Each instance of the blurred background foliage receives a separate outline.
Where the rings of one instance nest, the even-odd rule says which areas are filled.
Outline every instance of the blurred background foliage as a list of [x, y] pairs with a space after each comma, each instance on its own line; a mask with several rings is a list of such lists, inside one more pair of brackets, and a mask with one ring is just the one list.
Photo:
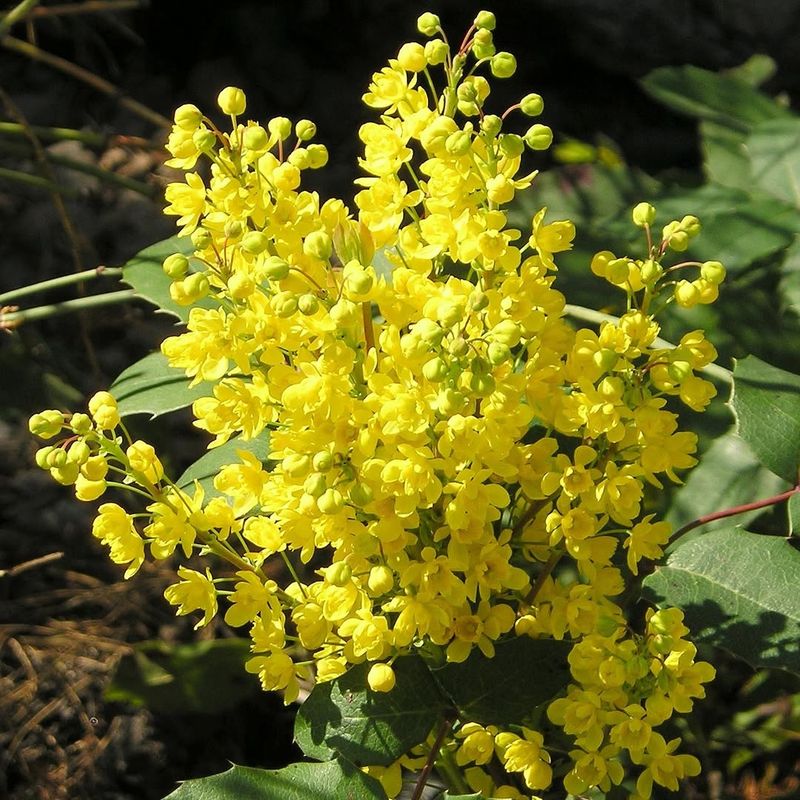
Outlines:
[[[724, 261], [730, 273], [717, 305], [666, 314], [663, 336], [674, 341], [687, 328], [704, 326], [726, 365], [749, 354], [796, 373], [800, 362], [800, 117], [800, 0], [744, 0], [641, 0], [499, 0], [488, 5], [498, 16], [497, 42], [518, 56], [519, 72], [495, 90], [500, 109], [532, 90], [545, 96], [544, 121], [556, 130], [556, 143], [531, 191], [519, 198], [516, 221], [522, 228], [543, 205], [550, 220], [569, 217], [579, 229], [574, 249], [560, 258], [559, 282], [570, 303], [618, 314], [620, 300], [587, 270], [591, 255], [601, 248], [638, 257], [644, 246], [628, 220], [632, 205], [646, 199], [659, 210], [657, 225], [691, 212], [704, 226], [688, 255]], [[170, 575], [156, 568], [118, 590], [118, 576], [88, 536], [89, 512], [37, 474], [23, 420], [44, 406], [75, 407], [156, 346], [173, 324], [140, 301], [23, 324], [0, 339], [0, 570], [0, 622], [0, 795], [15, 798], [161, 798], [179, 779], [221, 771], [228, 761], [276, 767], [292, 758], [289, 719], [276, 704], [237, 680], [243, 652], [221, 623], [198, 636], [164, 609], [160, 594]], [[369, 117], [359, 100], [372, 72], [415, 34], [415, 19], [424, 9], [440, 13], [445, 30], [463, 31], [484, 3], [334, 0], [75, 3], [77, 14], [49, 0], [0, 35], [0, 296], [28, 284], [103, 265], [117, 266], [175, 230], [161, 214], [161, 194], [172, 173], [163, 166], [164, 119], [183, 101], [210, 109], [220, 88], [231, 83], [245, 88], [253, 118], [281, 115], [312, 118], [331, 153], [330, 168], [315, 174], [320, 193], [352, 198], [360, 123]], [[681, 731], [704, 762], [704, 775], [684, 796], [691, 798], [790, 798], [800, 796], [800, 680], [789, 672], [758, 670], [718, 652], [708, 655], [721, 669], [710, 695]], [[650, 498], [678, 527], [701, 514], [774, 494], [788, 487], [732, 435], [727, 387], [708, 414], [690, 419], [709, 455], [678, 492]], [[182, 413], [160, 419], [157, 433], [182, 469], [203, 451]], [[787, 530], [784, 507], [751, 514], [750, 530], [779, 535]], [[84, 290], [58, 289], [35, 300], [50, 303], [122, 287], [103, 277]], [[31, 45], [111, 83], [112, 91], [41, 60]], [[79, 131], [81, 136], [52, 135], [34, 126]], [[214, 716], [197, 700], [214, 692]]]

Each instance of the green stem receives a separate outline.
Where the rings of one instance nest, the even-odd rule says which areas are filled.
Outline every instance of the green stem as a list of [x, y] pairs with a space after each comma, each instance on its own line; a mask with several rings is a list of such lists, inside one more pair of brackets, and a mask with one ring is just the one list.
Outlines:
[[132, 300], [137, 296], [133, 289], [89, 296], [66, 301], [59, 303], [6, 313], [0, 313], [0, 330], [11, 330], [24, 323], [48, 318], [91, 308], [115, 304]]
[[0, 294], [0, 305], [5, 305], [11, 302], [30, 295], [80, 282], [91, 280], [100, 277], [120, 277], [123, 273], [123, 268], [109, 268], [100, 266], [92, 269], [55, 278], [25, 286]]
[[22, 137], [29, 140], [29, 132], [44, 141], [77, 141], [91, 147], [100, 149], [115, 146], [135, 147], [144, 149], [163, 150], [163, 146], [142, 137], [119, 134], [103, 134], [66, 128], [29, 125], [27, 130], [22, 124], [8, 121], [0, 121], [0, 136]]
[[439, 772], [444, 778], [450, 789], [459, 794], [467, 794], [471, 791], [469, 786], [463, 776], [461, 770], [455, 761], [452, 751], [443, 748], [440, 752], [436, 765]]
[[111, 83], [78, 65], [60, 57], [42, 50], [31, 43], [9, 36], [4, 36], [0, 41], [0, 46], [36, 61], [41, 62], [74, 78], [91, 86], [98, 91], [117, 100], [119, 104], [130, 111], [160, 128], [169, 129], [172, 124], [170, 120], [139, 102], [125, 95], [123, 91]]
[[[566, 304], [565, 312], [568, 316], [598, 325], [604, 322], [615, 324], [621, 322], [618, 317], [576, 305]], [[699, 369], [709, 376], [728, 385], [733, 385], [733, 376], [731, 371], [717, 364], [709, 364]], [[667, 349], [676, 349], [677, 346], [657, 336], [652, 343], [656, 347]]]
[[27, 185], [36, 188], [70, 197], [77, 197], [77, 191], [63, 187], [43, 177], [20, 171], [0, 167], [0, 179], [4, 179]]
[[0, 19], [0, 36], [5, 35], [10, 28], [18, 22], [23, 20], [35, 6], [37, 6], [40, 0], [23, 0], [19, 4], [12, 9]]
[[[82, 173], [88, 174], [104, 182], [130, 190], [151, 198], [156, 196], [161, 191], [154, 186], [148, 185], [142, 182], [102, 168], [94, 164], [80, 161], [44, 149], [44, 156], [48, 161]], [[28, 156], [33, 156], [32, 147], [12, 142], [0, 143], [0, 147], [7, 152], [23, 157]]]

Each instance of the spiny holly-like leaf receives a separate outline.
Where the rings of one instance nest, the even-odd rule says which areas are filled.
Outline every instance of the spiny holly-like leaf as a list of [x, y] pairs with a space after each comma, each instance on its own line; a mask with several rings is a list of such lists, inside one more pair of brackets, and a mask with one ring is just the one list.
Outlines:
[[190, 388], [191, 379], [186, 376], [183, 371], [170, 366], [166, 357], [158, 351], [145, 357], [124, 370], [112, 384], [109, 390], [117, 401], [121, 417], [137, 414], [150, 414], [152, 418], [189, 406], [196, 400], [211, 393], [211, 386], [206, 381]]
[[646, 592], [660, 607], [674, 606], [682, 609], [693, 638], [725, 649], [756, 667], [771, 667], [800, 672], [800, 553], [784, 538], [754, 534], [735, 527], [715, 530], [678, 546], [666, 562], [643, 581]]
[[567, 658], [572, 646], [569, 642], [521, 637], [497, 645], [494, 658], [487, 658], [475, 648], [464, 663], [451, 663], [433, 672], [434, 677], [464, 718], [484, 724], [520, 724], [539, 706], [560, 694], [571, 680]]
[[[761, 464], [744, 440], [732, 433], [717, 439], [700, 460], [699, 464], [690, 472], [686, 482], [675, 494], [666, 518], [676, 529], [701, 516], [723, 509], [744, 504], [776, 494], [788, 488], [786, 483]], [[760, 509], [736, 516], [736, 521], [742, 525], [764, 512]]]
[[800, 463], [800, 376], [770, 365], [752, 356], [748, 357], [736, 363], [734, 371], [734, 391], [731, 401], [737, 420], [737, 432], [748, 444], [764, 465], [785, 480], [793, 484], [797, 483]]
[[385, 693], [373, 692], [367, 686], [367, 675], [370, 665], [366, 663], [353, 667], [341, 677], [331, 682], [317, 684], [298, 712], [295, 728], [295, 739], [305, 754], [314, 757], [324, 757], [333, 751], [360, 765], [388, 765], [425, 739], [447, 706], [446, 700], [437, 687], [425, 663], [417, 655], [399, 658], [394, 664], [396, 684], [392, 691]]
[[746, 130], [763, 120], [790, 117], [790, 112], [765, 95], [753, 88], [745, 81], [729, 75], [718, 74], [690, 65], [678, 67], [663, 67], [650, 72], [641, 82], [646, 92], [661, 102], [679, 112], [701, 119], [709, 120], [741, 130]]
[[296, 763], [279, 770], [267, 770], [236, 766], [221, 774], [186, 781], [164, 800], [320, 800], [324, 798], [350, 800], [386, 800], [386, 795], [379, 783], [346, 761], [337, 760], [323, 763]]
[[266, 461], [269, 451], [269, 439], [267, 431], [263, 433], [256, 438], [246, 441], [240, 438], [234, 438], [224, 444], [210, 450], [186, 469], [176, 482], [179, 488], [190, 490], [196, 479], [204, 489], [206, 501], [221, 494], [213, 485], [213, 480], [223, 466], [241, 463], [241, 458], [237, 455], [237, 451], [245, 451], [253, 454], [262, 462]]

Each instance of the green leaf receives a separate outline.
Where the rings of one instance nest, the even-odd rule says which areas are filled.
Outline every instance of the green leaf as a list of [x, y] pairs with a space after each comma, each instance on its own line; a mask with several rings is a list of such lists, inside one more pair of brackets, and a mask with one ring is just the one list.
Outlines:
[[435, 679], [450, 698], [463, 718], [483, 724], [518, 724], [524, 721], [536, 708], [561, 693], [571, 681], [567, 657], [572, 647], [570, 642], [520, 637], [496, 645], [494, 658], [488, 659], [476, 648], [463, 663], [451, 663], [433, 672]]
[[800, 376], [770, 365], [752, 356], [748, 357], [736, 363], [734, 370], [734, 388], [731, 404], [737, 419], [737, 432], [745, 440], [762, 463], [776, 474], [793, 485], [797, 482], [800, 463]]
[[757, 126], [746, 142], [752, 166], [752, 175], [754, 187], [783, 200], [796, 207], [800, 206], [800, 118], [767, 121]]
[[188, 406], [196, 400], [211, 393], [211, 387], [207, 382], [203, 382], [194, 387], [189, 387], [191, 379], [185, 376], [183, 371], [170, 366], [166, 357], [160, 352], [155, 352], [133, 364], [122, 372], [108, 389], [118, 402], [120, 416], [148, 413], [153, 418]]
[[733, 76], [717, 74], [691, 65], [676, 67], [663, 67], [650, 72], [641, 82], [644, 90], [656, 99], [678, 112], [701, 119], [709, 120], [743, 131], [764, 120], [789, 117], [790, 113], [770, 98], [753, 88], [745, 81]]
[[167, 256], [177, 253], [189, 256], [194, 252], [194, 247], [189, 237], [174, 236], [153, 245], [141, 251], [123, 266], [123, 275], [122, 280], [134, 289], [137, 296], [155, 305], [158, 309], [174, 316], [184, 322], [188, 320], [190, 309], [195, 306], [210, 308], [214, 307], [213, 301], [206, 299], [187, 307], [178, 305], [172, 300], [169, 290], [172, 280], [163, 272], [162, 265]]
[[752, 187], [750, 160], [745, 146], [746, 136], [741, 132], [715, 122], [704, 120], [700, 124], [700, 144], [703, 155], [704, 169], [708, 181], [721, 185], [749, 192]]
[[780, 267], [781, 275], [779, 286], [779, 294], [786, 307], [796, 314], [800, 316], [800, 239], [796, 238], [783, 254], [783, 259]]
[[330, 761], [323, 763], [296, 763], [279, 770], [266, 770], [233, 765], [227, 772], [203, 778], [186, 781], [163, 800], [320, 800], [324, 798], [342, 798], [348, 800], [385, 800], [386, 795], [379, 783], [346, 761]]
[[725, 71], [725, 74], [743, 81], [752, 87], [756, 88], [774, 76], [777, 70], [777, 65], [774, 59], [765, 54], [754, 54], [739, 66], [731, 68]]
[[789, 499], [787, 503], [787, 528], [789, 536], [800, 536], [800, 493], [794, 493]]
[[[745, 442], [733, 433], [717, 438], [698, 464], [690, 473], [685, 484], [676, 492], [666, 518], [676, 529], [697, 518], [719, 510], [744, 504], [779, 493], [787, 488], [786, 482], [764, 467]], [[765, 510], [761, 509], [736, 516], [736, 521], [743, 526]]]
[[244, 664], [249, 655], [249, 640], [230, 638], [177, 645], [170, 645], [162, 641], [145, 642], [135, 645], [133, 652], [123, 657], [105, 694], [106, 700], [146, 707], [157, 714], [188, 713], [217, 714], [235, 707], [245, 699], [258, 692], [258, 684], [244, 671]]
[[780, 251], [791, 243], [800, 229], [800, 216], [795, 209], [780, 200], [766, 197], [754, 198], [745, 192], [713, 184], [662, 199], [657, 202], [660, 224], [691, 214], [698, 216], [702, 225], [700, 235], [692, 241], [688, 253], [698, 260], [720, 260], [732, 274], [742, 271], [754, 262]]
[[298, 713], [295, 728], [295, 739], [305, 754], [313, 757], [323, 757], [333, 751], [360, 765], [388, 765], [419, 743], [423, 742], [447, 706], [446, 700], [438, 689], [425, 663], [418, 656], [408, 656], [395, 660], [396, 685], [390, 693], [371, 692], [367, 684], [368, 663], [355, 666], [337, 680], [316, 685]]
[[205, 492], [205, 501], [221, 494], [213, 485], [213, 480], [223, 466], [240, 463], [241, 460], [236, 451], [245, 451], [253, 454], [262, 462], [266, 461], [269, 453], [269, 438], [266, 432], [258, 437], [247, 441], [237, 438], [232, 439], [216, 448], [211, 449], [186, 469], [176, 482], [178, 487], [184, 489], [191, 489], [195, 480], [199, 481]]
[[713, 531], [677, 547], [665, 564], [644, 580], [645, 590], [659, 606], [673, 606], [683, 609], [693, 639], [720, 647], [745, 660], [755, 667], [770, 667], [800, 672], [800, 559], [800, 553], [784, 538], [760, 535], [732, 527]]

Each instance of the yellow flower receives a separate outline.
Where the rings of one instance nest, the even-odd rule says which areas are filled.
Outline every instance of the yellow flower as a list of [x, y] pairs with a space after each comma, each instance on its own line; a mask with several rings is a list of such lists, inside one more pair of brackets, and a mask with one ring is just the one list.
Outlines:
[[195, 610], [202, 610], [205, 616], [195, 625], [195, 629], [207, 625], [217, 612], [217, 594], [209, 569], [204, 574], [185, 567], [179, 567], [178, 576], [183, 579], [179, 583], [169, 586], [163, 594], [170, 604], [178, 606], [177, 615], [185, 615]]

